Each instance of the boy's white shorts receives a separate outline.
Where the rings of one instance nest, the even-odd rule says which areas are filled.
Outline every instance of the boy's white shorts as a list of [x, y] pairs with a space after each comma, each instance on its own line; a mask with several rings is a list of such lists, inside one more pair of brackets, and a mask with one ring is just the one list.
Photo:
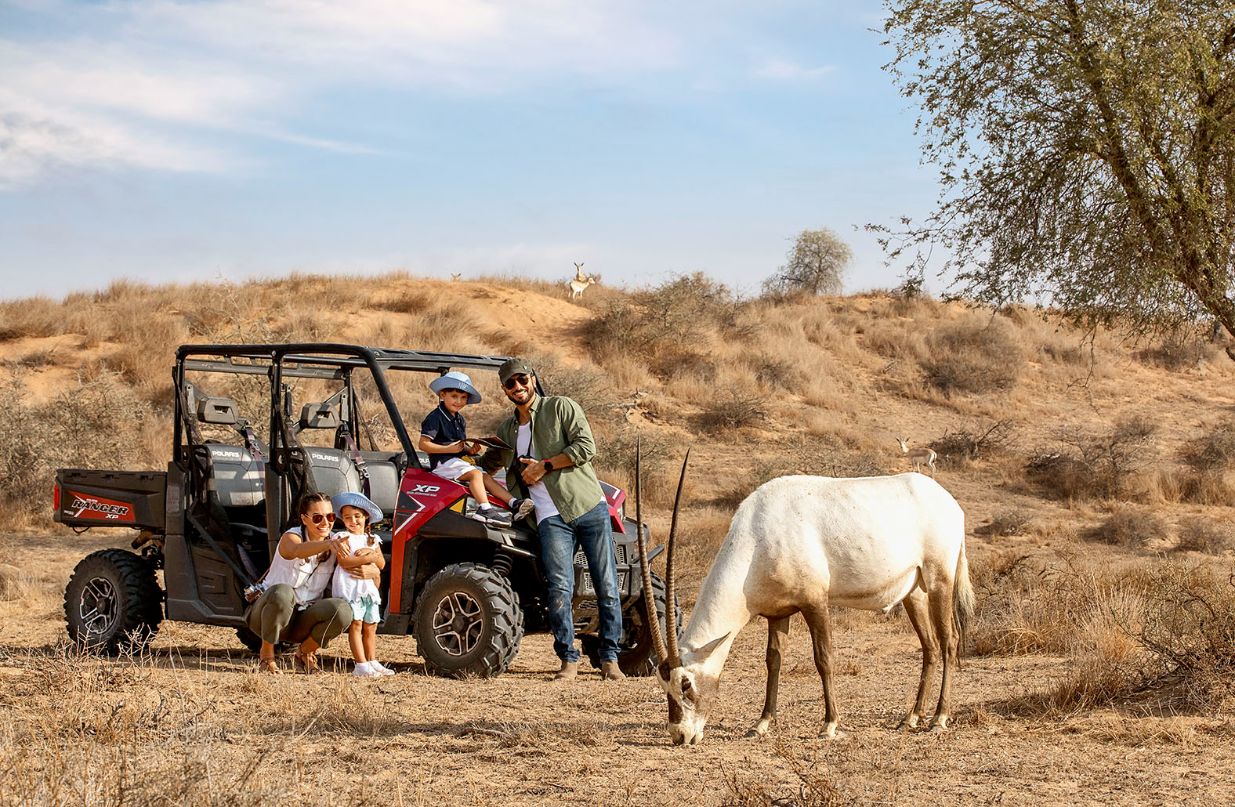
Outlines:
[[469, 472], [479, 470], [477, 466], [467, 462], [457, 457], [453, 457], [436, 466], [431, 473], [455, 482], [459, 477]]

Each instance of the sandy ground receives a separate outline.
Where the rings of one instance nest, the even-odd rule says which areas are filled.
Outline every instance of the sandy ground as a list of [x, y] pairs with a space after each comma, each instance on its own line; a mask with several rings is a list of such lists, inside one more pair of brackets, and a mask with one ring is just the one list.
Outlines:
[[[210, 803], [264, 802], [269, 795], [296, 796], [300, 803], [469, 804], [816, 804], [829, 803], [1174, 804], [1230, 803], [1235, 796], [1235, 729], [1230, 722], [1198, 717], [1140, 717], [1106, 711], [1050, 721], [1003, 717], [1000, 703], [1063, 674], [1063, 660], [1045, 657], [968, 658], [958, 680], [955, 728], [942, 735], [894, 732], [916, 682], [919, 653], [905, 618], [841, 612], [835, 637], [843, 740], [820, 741], [821, 696], [804, 625], [795, 621], [782, 681], [779, 727], [772, 738], [746, 737], [762, 706], [765, 626], [753, 622], [737, 639], [704, 744], [678, 749], [668, 742], [663, 694], [650, 678], [604, 684], [591, 671], [569, 686], [549, 681], [555, 662], [547, 635], [528, 636], [511, 672], [494, 680], [444, 680], [425, 676], [412, 639], [379, 637], [379, 652], [400, 674], [376, 681], [352, 678], [344, 646], [335, 643], [324, 656], [335, 671], [315, 675], [260, 676], [230, 630], [166, 622], [146, 658], [105, 660], [78, 657], [66, 648], [59, 596], [73, 564], [105, 541], [56, 535], [6, 539], [0, 547], [6, 563], [20, 564], [22, 597], [0, 601], [0, 803], [107, 801], [141, 803], [175, 798], [189, 761], [204, 766]], [[118, 763], [130, 776], [120, 798], [106, 784]]]

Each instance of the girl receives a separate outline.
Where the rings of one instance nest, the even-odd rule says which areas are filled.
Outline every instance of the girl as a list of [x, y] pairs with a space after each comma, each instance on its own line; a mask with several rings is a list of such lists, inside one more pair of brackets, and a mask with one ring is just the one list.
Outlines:
[[352, 620], [348, 629], [349, 643], [356, 663], [353, 674], [359, 677], [374, 677], [394, 674], [394, 670], [389, 669], [376, 660], [375, 653], [376, 626], [380, 620], [380, 593], [376, 582], [371, 579], [357, 579], [349, 574], [350, 569], [373, 563], [379, 571], [384, 568], [385, 562], [379, 539], [370, 532], [372, 525], [382, 520], [384, 514], [377, 505], [360, 493], [346, 492], [333, 496], [332, 503], [335, 513], [343, 523], [346, 533], [336, 550], [337, 565], [333, 579], [333, 596], [347, 600], [352, 610]]

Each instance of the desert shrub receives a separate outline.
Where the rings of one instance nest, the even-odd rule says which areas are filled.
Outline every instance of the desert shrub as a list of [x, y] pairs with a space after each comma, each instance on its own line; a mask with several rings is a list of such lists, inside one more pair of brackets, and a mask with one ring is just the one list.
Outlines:
[[589, 415], [606, 415], [618, 405], [618, 396], [606, 374], [592, 366], [566, 367], [547, 354], [533, 354], [529, 359], [547, 394], [569, 397], [579, 403]]
[[1170, 536], [1170, 526], [1163, 517], [1151, 510], [1127, 506], [1123, 506], [1115, 510], [1100, 524], [1085, 532], [1082, 537], [1090, 541], [1132, 548], [1143, 548], [1152, 543], [1166, 541]]
[[142, 425], [152, 414], [149, 405], [138, 398], [113, 376], [105, 375], [97, 380], [80, 383], [46, 404], [28, 404], [19, 376], [0, 386], [0, 410], [6, 414], [0, 422], [0, 497], [22, 512], [45, 512], [54, 470], [59, 467], [99, 467], [122, 468], [151, 462], [142, 454], [140, 437]]
[[927, 339], [931, 355], [922, 364], [928, 382], [945, 394], [962, 393], [984, 393], [1011, 388], [1017, 380], [1024, 364], [1024, 357], [1016, 338], [1014, 328], [1002, 319], [993, 319], [985, 322], [971, 321], [943, 327], [933, 332]]
[[753, 355], [746, 360], [757, 380], [763, 386], [775, 389], [794, 390], [799, 388], [802, 383], [802, 374], [793, 363], [782, 359], [765, 355]]
[[1190, 467], [1199, 472], [1223, 472], [1235, 468], [1235, 418], [1228, 418], [1215, 426], [1206, 434], [1187, 443], [1181, 452], [1182, 458]]
[[598, 452], [596, 462], [605, 468], [617, 470], [633, 481], [635, 473], [636, 445], [639, 446], [640, 459], [645, 487], [649, 476], [657, 475], [665, 469], [669, 460], [675, 455], [675, 444], [658, 431], [642, 430], [627, 426], [608, 438], [598, 442]]
[[1181, 551], [1193, 551], [1211, 554], [1218, 554], [1235, 549], [1235, 528], [1227, 524], [1196, 516], [1184, 519], [1181, 523], [1178, 534], [1177, 549]]
[[974, 534], [992, 537], [1022, 535], [1032, 519], [1031, 514], [1027, 511], [1017, 508], [1013, 508], [998, 512], [992, 518], [990, 522], [974, 530]]
[[1193, 334], [1175, 333], [1166, 336], [1154, 344], [1136, 351], [1135, 356], [1144, 363], [1172, 371], [1194, 367], [1208, 358], [1212, 351], [1212, 347]]
[[748, 393], [737, 390], [730, 390], [705, 403], [701, 411], [694, 419], [697, 426], [702, 430], [709, 433], [718, 433], [746, 428], [759, 424], [767, 419], [768, 412], [764, 404], [765, 399], [762, 395]]
[[736, 325], [738, 304], [730, 289], [698, 273], [676, 277], [658, 286], [636, 292], [626, 297], [607, 300], [583, 329], [589, 348], [598, 361], [611, 354], [635, 354], [652, 358], [665, 349], [681, 354], [689, 346], [700, 341], [712, 329], [723, 329]]
[[1031, 456], [1026, 466], [1027, 477], [1051, 494], [1064, 499], [1092, 497], [1118, 497], [1128, 493], [1132, 476], [1153, 461], [1153, 453], [1149, 450], [1157, 425], [1144, 417], [1132, 416], [1119, 419], [1109, 432], [1098, 434], [1072, 428], [1061, 429], [1056, 437], [1065, 447], [1060, 451], [1040, 451]]

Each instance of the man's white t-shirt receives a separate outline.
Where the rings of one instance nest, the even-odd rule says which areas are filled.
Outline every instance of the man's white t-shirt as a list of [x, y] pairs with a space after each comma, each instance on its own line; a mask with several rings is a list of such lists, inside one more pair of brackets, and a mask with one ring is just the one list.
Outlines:
[[[560, 514], [543, 481], [527, 486], [529, 495], [535, 506], [535, 516], [538, 524], [546, 518]], [[519, 425], [516, 443], [516, 449], [518, 456], [528, 456], [538, 459], [544, 459], [532, 446], [531, 422]]]

